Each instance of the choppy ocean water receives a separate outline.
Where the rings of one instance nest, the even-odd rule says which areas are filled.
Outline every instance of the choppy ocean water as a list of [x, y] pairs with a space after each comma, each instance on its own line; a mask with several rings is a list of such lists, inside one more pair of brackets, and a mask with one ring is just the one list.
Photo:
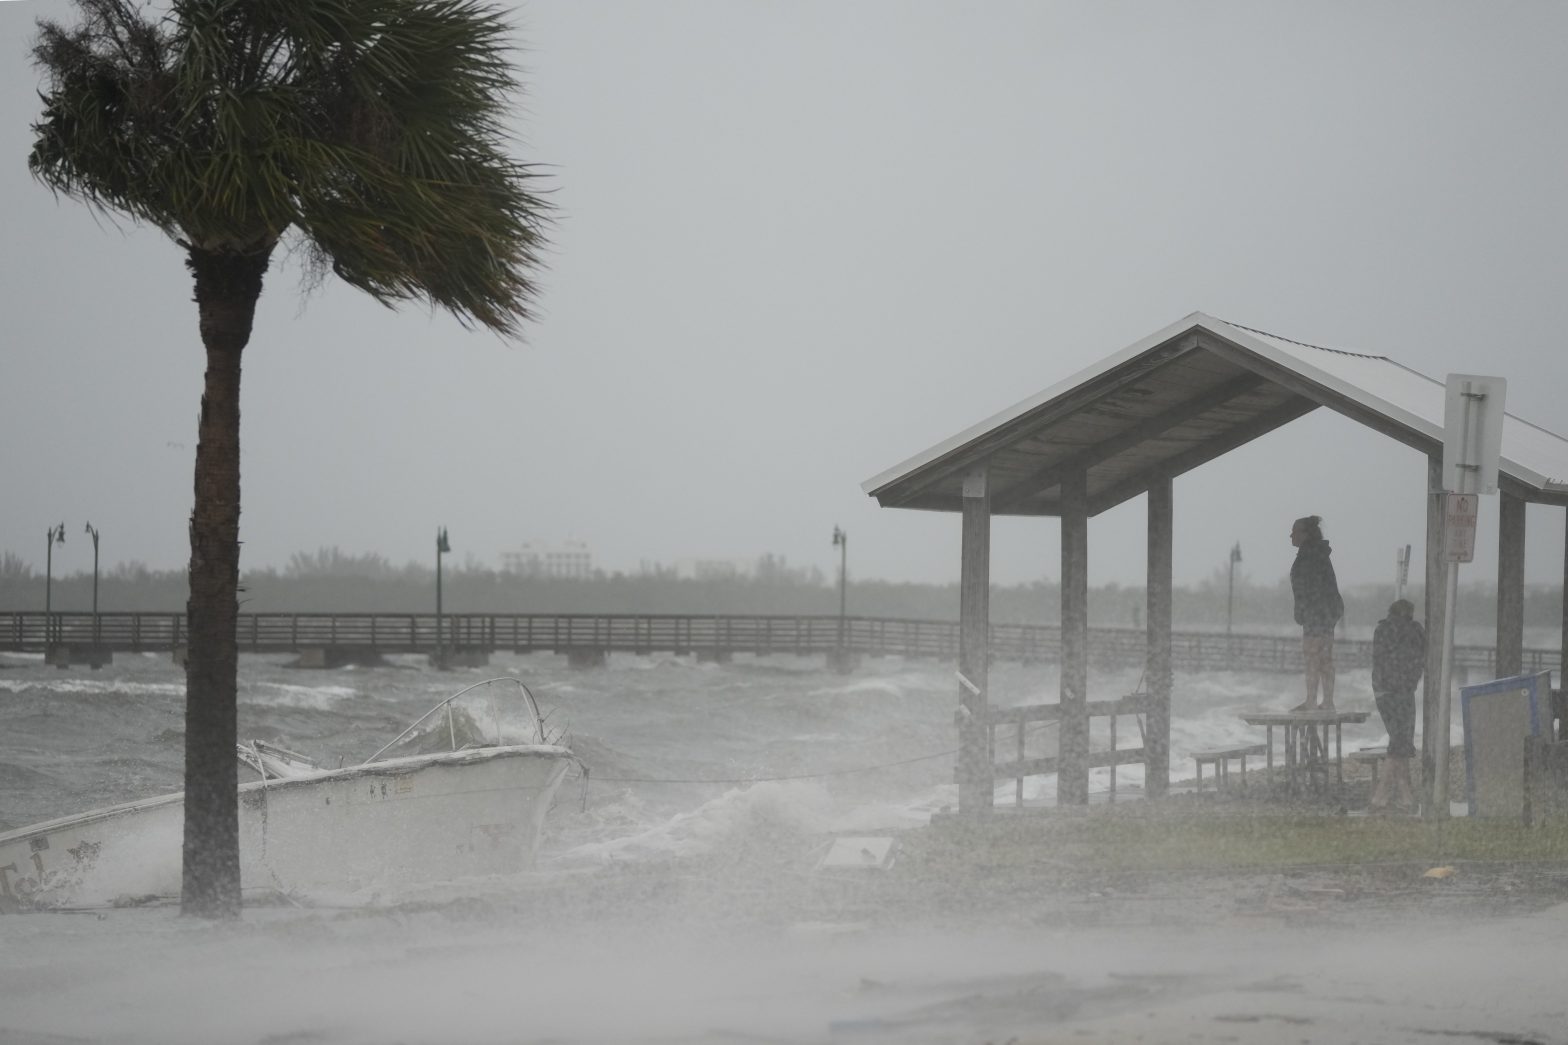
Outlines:
[[[412, 656], [382, 667], [311, 670], [290, 668], [288, 657], [241, 657], [238, 734], [280, 744], [329, 765], [360, 761], [439, 700], [472, 681], [509, 674], [523, 679], [591, 772], [587, 781], [569, 777], [547, 822], [541, 869], [695, 853], [732, 844], [759, 827], [776, 833], [784, 823], [803, 837], [914, 827], [956, 801], [953, 761], [958, 684], [949, 665], [870, 659], [849, 675], [836, 674], [815, 658], [738, 656], [729, 664], [698, 663], [692, 658], [612, 656], [604, 669], [573, 670], [556, 655], [496, 655], [488, 667], [438, 672]], [[97, 806], [179, 790], [183, 752], [184, 672], [162, 655], [120, 656], [104, 670], [49, 668], [38, 659], [11, 655], [0, 666], [0, 829], [10, 829]], [[1246, 708], [1290, 706], [1301, 698], [1295, 676], [1255, 673], [1178, 675], [1173, 696], [1172, 759], [1174, 776], [1186, 775], [1192, 750], [1255, 739], [1236, 714]], [[998, 664], [991, 673], [991, 700], [998, 706], [1055, 701], [1059, 682], [1054, 665]], [[1108, 699], [1134, 692], [1142, 683], [1136, 669], [1092, 670], [1090, 699]], [[1372, 707], [1366, 671], [1341, 676], [1340, 705]], [[1027, 734], [1029, 755], [1054, 753], [1054, 725]], [[1367, 726], [1347, 728], [1346, 744], [1380, 742], [1383, 735], [1375, 715]], [[1049, 800], [1055, 783], [1046, 777], [1027, 780], [1026, 801]], [[1135, 794], [1142, 771], [1124, 766], [1118, 773], [1119, 793]], [[1138, 723], [1128, 716], [1119, 721], [1118, 744], [1137, 745]], [[1090, 788], [1107, 793], [1111, 771], [1096, 770]], [[1096, 747], [1109, 744], [1107, 723], [1096, 719]], [[1012, 754], [1015, 735], [1004, 727], [997, 745]], [[1015, 797], [1009, 784], [998, 791], [999, 802]]]

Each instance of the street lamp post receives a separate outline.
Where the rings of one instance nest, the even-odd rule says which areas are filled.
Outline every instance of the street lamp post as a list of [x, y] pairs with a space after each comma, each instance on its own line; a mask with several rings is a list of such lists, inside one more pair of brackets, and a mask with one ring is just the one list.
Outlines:
[[55, 633], [52, 614], [52, 553], [54, 544], [64, 542], [64, 527], [63, 522], [48, 529], [46, 561], [45, 655], [47, 660], [52, 648]]
[[436, 663], [438, 667], [446, 667], [442, 598], [442, 555], [450, 552], [447, 530], [443, 527], [438, 530], [436, 541]]
[[1227, 610], [1227, 639], [1231, 637], [1233, 617], [1234, 597], [1234, 576], [1236, 564], [1243, 560], [1240, 546], [1238, 541], [1230, 551], [1229, 558]]
[[841, 668], [845, 662], [847, 586], [847, 532], [835, 525], [832, 538], [833, 545], [840, 548], [841, 558], [839, 583], [840, 600], [836, 647], [836, 659]]
[[1234, 598], [1234, 577], [1236, 564], [1243, 560], [1239, 541], [1233, 545], [1229, 555], [1227, 608], [1227, 655], [1232, 667], [1234, 667], [1235, 653], [1234, 643], [1232, 637]]
[[85, 533], [91, 537], [94, 551], [92, 597], [93, 633], [93, 645], [92, 664], [95, 669], [98, 665], [99, 658], [100, 628], [98, 612], [99, 550], [100, 533], [89, 521], [85, 526]]

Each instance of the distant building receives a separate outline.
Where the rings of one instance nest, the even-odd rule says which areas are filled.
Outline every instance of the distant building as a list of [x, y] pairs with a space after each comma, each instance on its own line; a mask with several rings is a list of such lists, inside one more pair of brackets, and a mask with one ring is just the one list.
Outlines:
[[591, 579], [594, 575], [593, 556], [585, 541], [567, 540], [558, 545], [546, 545], [541, 542], [524, 543], [518, 550], [501, 552], [501, 571], [529, 577], [575, 579]]
[[644, 576], [657, 576], [677, 579], [702, 581], [744, 579], [756, 576], [755, 563], [748, 560], [712, 557], [689, 557], [679, 559], [672, 563], [663, 563], [646, 560], [641, 560], [639, 572]]
[[749, 564], [725, 559], [703, 558], [682, 560], [677, 564], [678, 576], [701, 581], [712, 580], [727, 580], [750, 575]]
[[785, 557], [771, 553], [766, 553], [756, 558], [689, 557], [679, 559], [672, 563], [662, 563], [642, 560], [639, 573], [644, 576], [655, 576], [694, 581], [719, 581], [740, 580], [776, 584], [799, 584], [814, 585], [823, 583], [823, 575], [817, 567], [790, 567]]

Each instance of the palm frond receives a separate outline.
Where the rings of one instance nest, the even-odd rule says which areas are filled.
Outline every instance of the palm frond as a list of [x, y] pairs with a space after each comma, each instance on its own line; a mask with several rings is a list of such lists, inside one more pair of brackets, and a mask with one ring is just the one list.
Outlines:
[[200, 251], [266, 251], [291, 229], [306, 240], [306, 251], [342, 278], [387, 304], [423, 298], [464, 320], [512, 335], [528, 317], [550, 208], [534, 190], [536, 171], [513, 157], [504, 124], [517, 89], [508, 25], [500, 9], [476, 0], [173, 0], [165, 16], [153, 19], [123, 0], [76, 0], [83, 19], [73, 29], [41, 22], [34, 58], [49, 80], [29, 166], [36, 177], [55, 190], [152, 224]]

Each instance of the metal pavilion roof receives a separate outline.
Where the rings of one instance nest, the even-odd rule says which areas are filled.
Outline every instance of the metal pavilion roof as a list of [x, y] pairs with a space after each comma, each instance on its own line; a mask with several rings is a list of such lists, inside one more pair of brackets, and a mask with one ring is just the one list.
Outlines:
[[[1085, 468], [1092, 515], [1145, 492], [1153, 481], [1188, 471], [1324, 405], [1427, 454], [1442, 451], [1445, 384], [1383, 356], [1322, 348], [1194, 313], [1101, 362], [866, 481], [861, 488], [886, 507], [960, 511], [964, 475], [983, 463], [988, 469], [993, 515], [1059, 515], [1062, 476]], [[1508, 413], [1505, 418], [1499, 482], [1505, 490], [1528, 501], [1568, 504], [1568, 440]]]

